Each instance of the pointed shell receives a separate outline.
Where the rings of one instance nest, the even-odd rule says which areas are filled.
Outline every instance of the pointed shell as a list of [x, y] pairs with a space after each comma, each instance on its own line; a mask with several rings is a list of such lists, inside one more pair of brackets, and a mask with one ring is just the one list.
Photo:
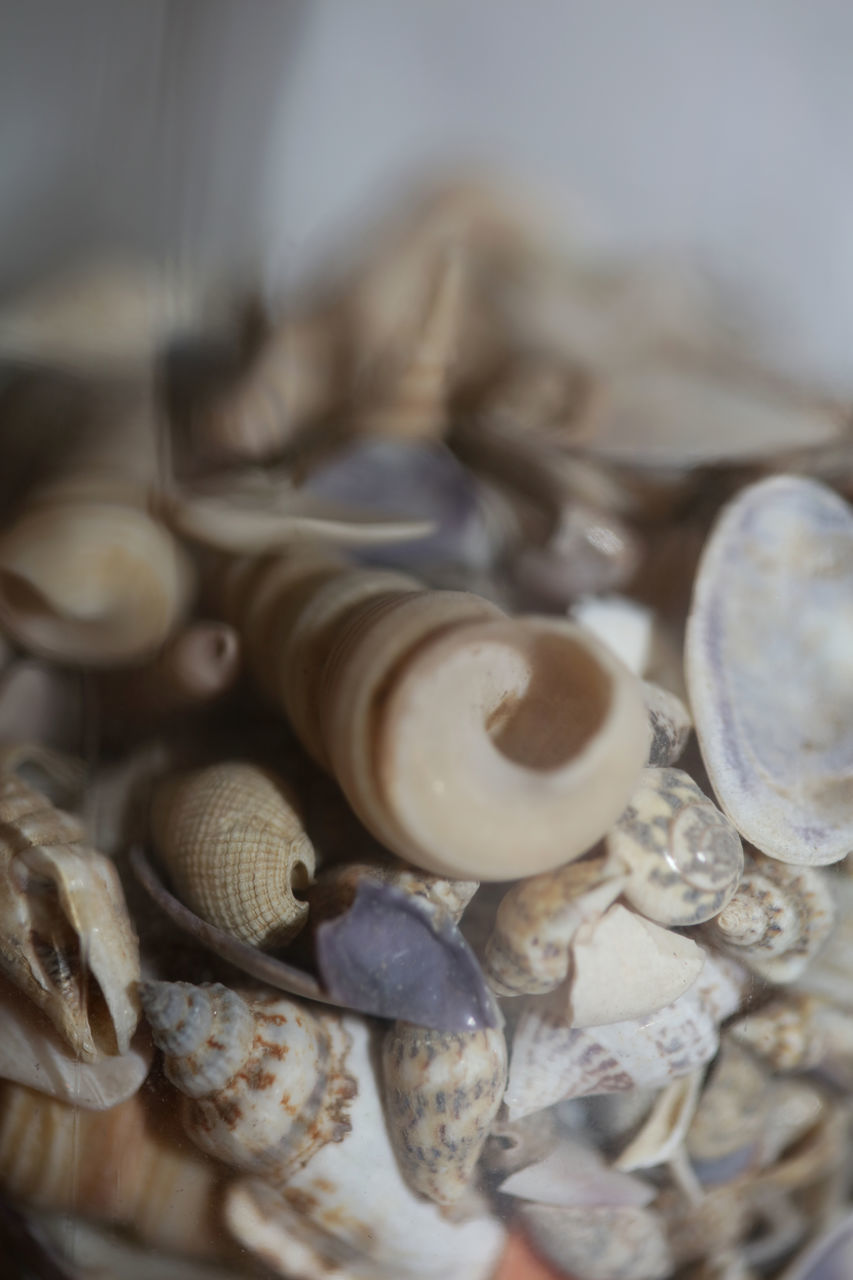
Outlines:
[[271, 948], [285, 945], [305, 923], [309, 906], [294, 896], [294, 889], [304, 888], [313, 876], [316, 855], [291, 796], [284, 784], [265, 771], [249, 763], [225, 762], [167, 781], [155, 795], [152, 822], [156, 844], [179, 897], [200, 916], [245, 942]]
[[738, 832], [684, 771], [670, 768], [645, 769], [623, 815], [607, 835], [607, 846], [613, 856], [624, 863], [630, 872], [623, 892], [626, 901], [647, 918], [669, 926], [690, 926], [712, 918], [724, 908], [734, 894], [743, 872], [743, 850]]
[[505, 1038], [502, 1029], [455, 1033], [433, 1031], [404, 1022], [397, 1022], [383, 1041], [383, 1069], [388, 1128], [399, 1163], [410, 1186], [440, 1204], [450, 1204], [458, 1200], [468, 1188], [492, 1122], [502, 1102], [506, 1079], [507, 1060]]
[[108, 502], [56, 501], [33, 507], [0, 536], [0, 621], [18, 643], [41, 656], [69, 664], [98, 667], [133, 662], [151, 656], [179, 622], [186, 609], [192, 582], [186, 555], [167, 530], [144, 511]]
[[686, 675], [700, 748], [715, 794], [742, 836], [764, 852], [787, 863], [824, 865], [842, 859], [853, 845], [850, 793], [851, 724], [850, 707], [850, 655], [853, 651], [853, 519], [849, 506], [829, 488], [812, 480], [782, 474], [746, 487], [722, 512], [705, 547], [696, 579], [686, 638]]
[[[150, 982], [142, 987], [143, 1006], [156, 1044], [164, 1051], [167, 1074], [186, 1096], [182, 1110], [184, 1129], [200, 1149], [242, 1171], [261, 1173], [282, 1183], [327, 1143], [340, 1142], [349, 1130], [348, 1106], [357, 1087], [345, 1068], [349, 1040], [337, 1017], [313, 1011], [273, 993], [258, 993], [246, 1001], [232, 991], [226, 998], [220, 985], [196, 987], [187, 983]], [[215, 1036], [218, 1029], [235, 1038], [225, 1046], [227, 1062], [222, 1065], [223, 1048]]]
[[788, 865], [760, 855], [747, 858], [744, 876], [736, 893], [723, 911], [702, 928], [707, 941], [725, 950], [767, 981], [780, 983], [794, 981], [804, 973], [831, 933], [835, 915], [832, 884], [828, 874], [812, 867]]

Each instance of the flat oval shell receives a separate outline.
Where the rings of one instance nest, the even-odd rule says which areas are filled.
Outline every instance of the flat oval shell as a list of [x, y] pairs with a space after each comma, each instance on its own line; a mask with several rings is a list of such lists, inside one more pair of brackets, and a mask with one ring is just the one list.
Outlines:
[[746, 488], [724, 509], [705, 548], [697, 576], [686, 638], [686, 679], [703, 760], [720, 804], [743, 836], [767, 854], [786, 862], [821, 865], [838, 861], [853, 848], [853, 514], [845, 502], [821, 483], [793, 476], [776, 476]]

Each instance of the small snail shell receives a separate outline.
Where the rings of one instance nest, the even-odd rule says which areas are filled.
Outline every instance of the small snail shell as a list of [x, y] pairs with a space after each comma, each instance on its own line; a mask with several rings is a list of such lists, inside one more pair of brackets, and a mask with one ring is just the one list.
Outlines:
[[24, 1087], [3, 1082], [0, 1086], [0, 1183], [5, 1193], [32, 1206], [121, 1225], [152, 1246], [169, 1251], [214, 1256], [227, 1249], [217, 1217], [217, 1193], [222, 1181], [221, 1170], [170, 1135], [168, 1116], [158, 1114], [150, 1096], [137, 1095], [102, 1112], [75, 1108]]
[[[637, 680], [582, 628], [551, 618], [508, 619], [486, 600], [464, 593], [406, 589], [378, 574], [378, 593], [366, 599], [364, 571], [334, 573], [309, 555], [300, 576], [298, 552], [268, 562], [246, 578], [236, 610], [250, 668], [265, 649], [264, 686], [286, 710], [296, 703], [293, 725], [315, 757], [327, 763], [362, 822], [390, 849], [420, 867], [446, 876], [498, 880], [530, 874], [570, 861], [592, 846], [620, 814], [648, 750], [649, 727]], [[315, 589], [324, 601], [320, 648], [313, 662], [299, 618], [303, 611], [311, 615]], [[294, 637], [278, 649], [272, 638], [287, 634], [286, 620]], [[338, 611], [331, 603], [338, 591], [347, 604]]]
[[565, 981], [569, 968], [571, 942], [581, 925], [597, 918], [613, 903], [623, 887], [625, 878], [611, 861], [600, 858], [568, 865], [524, 880], [509, 890], [498, 907], [493, 930], [486, 946], [484, 971], [494, 990], [501, 995], [538, 994], [550, 991]]
[[727, 951], [768, 982], [792, 982], [802, 975], [831, 932], [835, 915], [831, 884], [826, 873], [812, 867], [790, 865], [756, 853], [746, 859], [745, 873], [737, 891], [725, 909], [702, 928], [708, 942]]
[[0, 621], [18, 643], [39, 655], [69, 664], [99, 667], [131, 662], [151, 656], [176, 626], [187, 606], [191, 583], [188, 561], [169, 531], [141, 509], [106, 501], [54, 501], [28, 509], [0, 538]]
[[285, 945], [305, 923], [309, 907], [295, 898], [293, 890], [307, 885], [314, 872], [315, 852], [287, 789], [269, 773], [249, 763], [225, 762], [165, 781], [154, 795], [152, 823], [156, 843], [179, 897], [199, 915], [245, 942], [270, 948]]
[[506, 1079], [507, 1056], [503, 1031], [499, 1028], [468, 1032], [440, 1032], [398, 1021], [386, 1036], [383, 1045], [383, 1068], [388, 1129], [401, 1168], [410, 1186], [440, 1204], [452, 1204], [467, 1190], [492, 1122], [502, 1102]]
[[673, 768], [645, 769], [624, 813], [608, 834], [607, 845], [614, 857], [624, 862], [630, 872], [622, 894], [628, 903], [648, 918], [669, 926], [695, 925], [719, 913], [733, 897], [743, 871], [743, 851], [739, 835], [732, 825], [685, 772]]
[[69, 1045], [86, 1061], [127, 1052], [138, 1018], [139, 950], [114, 863], [85, 845], [83, 826], [13, 774], [0, 771], [0, 970], [46, 1014]]
[[[263, 1174], [281, 1184], [327, 1143], [341, 1141], [350, 1128], [346, 1110], [357, 1086], [345, 1070], [349, 1039], [337, 1017], [314, 1012], [274, 993], [258, 993], [247, 1001], [232, 991], [226, 998], [220, 985], [196, 987], [187, 983], [145, 982], [140, 993], [155, 1043], [164, 1052], [167, 1075], [186, 1094], [182, 1110], [183, 1127], [199, 1148], [238, 1169]], [[223, 1048], [211, 1030], [228, 1029], [234, 1040], [227, 1050], [227, 1064], [219, 1063]]]
[[[729, 1028], [729, 1037], [735, 1042], [746, 1047], [775, 1071], [806, 1071], [820, 1063], [827, 1049], [826, 1038], [821, 1023], [821, 1003], [814, 997], [793, 991], [785, 993], [784, 998], [773, 1000], [738, 1019]], [[849, 1045], [853, 1051], [853, 1034]]]

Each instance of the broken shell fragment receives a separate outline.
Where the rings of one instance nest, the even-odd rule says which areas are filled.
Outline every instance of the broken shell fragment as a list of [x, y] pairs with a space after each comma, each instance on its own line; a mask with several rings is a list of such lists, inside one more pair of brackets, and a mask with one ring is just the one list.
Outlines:
[[608, 909], [600, 919], [586, 926], [576, 938], [572, 950], [572, 969], [569, 980], [567, 1000], [571, 1025], [575, 1027], [589, 1027], [640, 1019], [676, 1001], [697, 980], [705, 962], [704, 953], [692, 940], [656, 925], [618, 903]]
[[399, 1021], [385, 1036], [382, 1053], [386, 1111], [390, 1135], [400, 1166], [410, 1186], [440, 1204], [452, 1204], [466, 1192], [493, 1120], [501, 1104], [506, 1082], [507, 1056], [503, 1030], [495, 1029], [461, 1033], [436, 1031]]
[[593, 1207], [569, 1208], [540, 1204], [524, 1204], [517, 1210], [526, 1232], [537, 1250], [563, 1272], [590, 1280], [668, 1280], [673, 1271], [673, 1260], [668, 1244], [663, 1220], [652, 1209], [636, 1207]]
[[53, 807], [48, 799], [10, 772], [0, 778], [0, 886], [0, 970], [48, 1016], [69, 1045], [87, 1062], [102, 1056], [127, 1053], [138, 1018], [139, 949], [114, 863], [85, 845], [83, 829], [77, 819]]
[[835, 915], [832, 886], [827, 873], [813, 867], [788, 865], [754, 853], [746, 859], [744, 876], [737, 891], [721, 913], [702, 927], [703, 936], [712, 944], [725, 950], [767, 981], [777, 983], [793, 982], [802, 975], [831, 934]]
[[686, 773], [672, 768], [645, 769], [623, 815], [607, 835], [607, 846], [613, 856], [627, 866], [629, 873], [623, 892], [625, 900], [636, 910], [652, 920], [670, 926], [690, 926], [712, 918], [724, 908], [737, 889], [743, 870], [743, 850], [738, 832]]
[[[186, 1096], [182, 1109], [183, 1128], [201, 1150], [243, 1171], [262, 1173], [283, 1184], [292, 1171], [301, 1167], [325, 1144], [340, 1142], [349, 1130], [348, 1107], [357, 1087], [346, 1067], [349, 1038], [336, 1015], [316, 1012], [272, 993], [257, 993], [247, 1000], [217, 984], [200, 987], [187, 983], [146, 982], [140, 992], [155, 1044], [163, 1050], [167, 1075]], [[224, 1033], [230, 1042], [225, 1053], [216, 1033]]]
[[[294, 727], [314, 755], [329, 766], [358, 816], [386, 847], [419, 866], [445, 876], [496, 880], [516, 878], [568, 862], [592, 846], [619, 815], [648, 751], [649, 729], [637, 679], [582, 629], [562, 620], [531, 617], [510, 620], [485, 600], [469, 594], [387, 587], [388, 574], [377, 574], [381, 592], [365, 599], [363, 571], [350, 574], [327, 562], [292, 576], [293, 556], [269, 561], [245, 587], [237, 611], [250, 667], [273, 618], [289, 618], [292, 641], [271, 657], [280, 667], [255, 672], [287, 710], [295, 703]], [[312, 613], [314, 590], [325, 595], [319, 646], [296, 665], [284, 656], [304, 639], [300, 615]], [[306, 733], [304, 710], [313, 706], [315, 727]], [[331, 598], [337, 591], [344, 601], [336, 611]], [[360, 585], [355, 602], [350, 594], [353, 578]]]
[[746, 487], [724, 508], [706, 544], [696, 578], [686, 637], [686, 676], [701, 754], [719, 802], [743, 837], [765, 853], [785, 862], [820, 865], [839, 861], [853, 846], [850, 797], [851, 655], [853, 641], [853, 513], [841, 497], [817, 481], [781, 474]]
[[246, 943], [271, 948], [283, 946], [298, 933], [308, 916], [308, 904], [295, 898], [294, 890], [306, 887], [314, 873], [315, 853], [291, 794], [278, 778], [250, 763], [225, 762], [165, 781], [154, 795], [152, 822], [155, 841], [179, 896], [198, 914]]
[[580, 926], [596, 920], [613, 902], [622, 889], [626, 877], [611, 859], [599, 858], [574, 863], [521, 881], [507, 892], [497, 910], [494, 927], [486, 945], [485, 968], [489, 982], [498, 995], [541, 994], [554, 989], [565, 980], [569, 969], [571, 944]]

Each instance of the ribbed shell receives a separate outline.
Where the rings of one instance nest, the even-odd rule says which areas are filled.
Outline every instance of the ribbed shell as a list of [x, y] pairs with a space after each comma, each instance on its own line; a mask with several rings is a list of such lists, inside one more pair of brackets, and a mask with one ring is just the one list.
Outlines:
[[200, 916], [247, 943], [270, 948], [282, 946], [295, 936], [307, 919], [308, 905], [295, 898], [293, 889], [306, 886], [314, 874], [315, 854], [292, 798], [284, 785], [269, 773], [249, 763], [225, 762], [167, 781], [154, 797], [153, 830], [158, 850], [179, 897]]
[[165, 1072], [175, 1085], [189, 1097], [203, 1097], [224, 1087], [249, 1056], [255, 1033], [255, 1021], [247, 1004], [237, 993], [218, 983], [204, 988], [187, 983], [148, 982], [141, 985], [140, 992], [150, 1024], [156, 1029], [158, 1045], [166, 1056]]

